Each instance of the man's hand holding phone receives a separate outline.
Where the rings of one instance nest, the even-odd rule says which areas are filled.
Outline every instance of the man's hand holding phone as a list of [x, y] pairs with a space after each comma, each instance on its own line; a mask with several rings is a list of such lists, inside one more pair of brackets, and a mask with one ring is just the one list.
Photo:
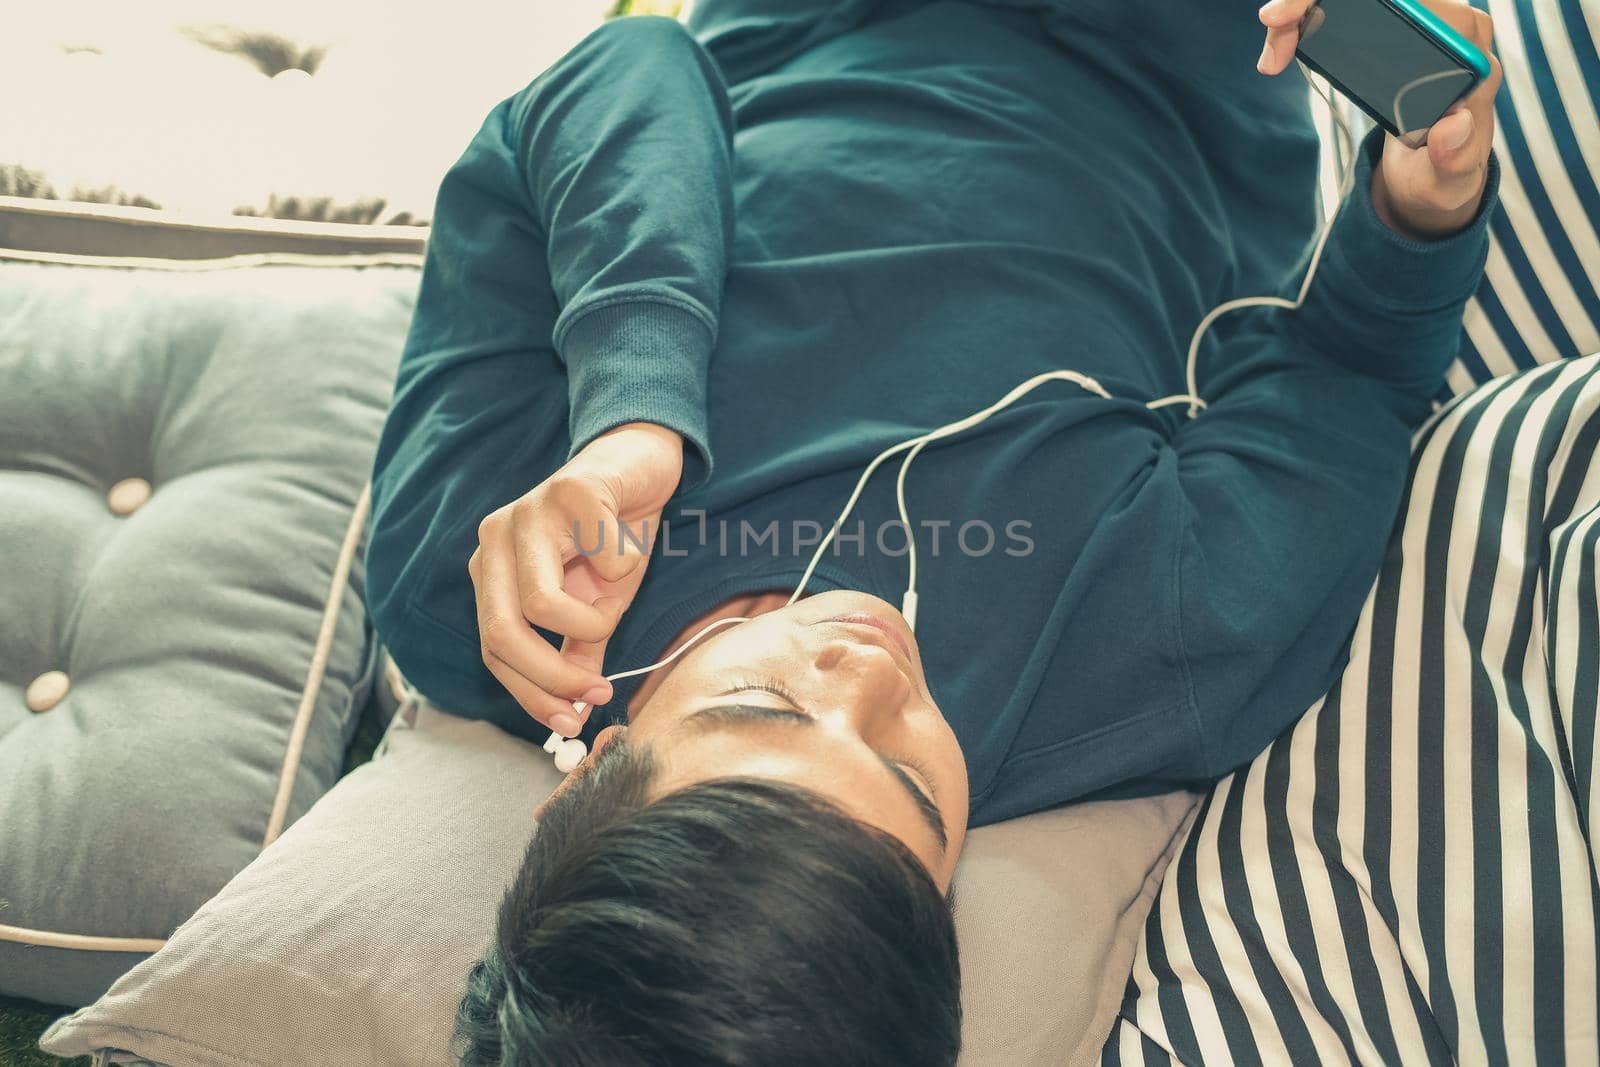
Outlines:
[[[1427, 144], [1411, 149], [1392, 134], [1386, 134], [1380, 166], [1373, 169], [1371, 193], [1374, 210], [1389, 228], [1406, 237], [1423, 241], [1443, 239], [1465, 228], [1475, 216], [1485, 188], [1494, 131], [1494, 99], [1502, 80], [1501, 68], [1491, 51], [1493, 32], [1491, 16], [1461, 0], [1422, 0], [1422, 4], [1483, 52], [1490, 62], [1490, 75], [1454, 104], [1429, 128]], [[1271, 0], [1259, 10], [1259, 19], [1268, 32], [1257, 70], [1275, 76], [1290, 66], [1301, 38], [1303, 21], [1317, 5], [1315, 0]]]
[[[678, 486], [683, 468], [683, 441], [678, 433], [650, 423], [627, 423], [598, 436], [535, 489], [487, 516], [479, 526], [480, 544], [467, 565], [475, 593], [482, 657], [490, 672], [534, 719], [564, 736], [578, 735], [583, 720], [571, 706], [577, 699], [595, 707], [611, 699], [612, 689], [601, 673], [606, 646], [643, 580], [663, 508]], [[559, 652], [531, 627], [535, 625], [565, 637]]]

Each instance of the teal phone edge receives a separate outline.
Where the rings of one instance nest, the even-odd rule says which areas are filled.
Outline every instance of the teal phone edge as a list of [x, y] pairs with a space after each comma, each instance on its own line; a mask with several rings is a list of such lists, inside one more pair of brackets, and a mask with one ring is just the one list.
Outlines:
[[1491, 69], [1487, 56], [1474, 44], [1418, 0], [1384, 0], [1446, 48], [1476, 75], [1474, 86], [1490, 77]]
[[[1466, 96], [1491, 75], [1491, 67], [1487, 56], [1470, 41], [1417, 0], [1376, 0], [1409, 22], [1425, 38], [1472, 74], [1474, 80], [1460, 95]], [[1418, 131], [1422, 136], [1403, 134], [1384, 116], [1351, 91], [1336, 77], [1297, 48], [1296, 56], [1305, 65], [1342, 93], [1377, 124], [1412, 147], [1418, 147], [1425, 138], [1425, 131]]]

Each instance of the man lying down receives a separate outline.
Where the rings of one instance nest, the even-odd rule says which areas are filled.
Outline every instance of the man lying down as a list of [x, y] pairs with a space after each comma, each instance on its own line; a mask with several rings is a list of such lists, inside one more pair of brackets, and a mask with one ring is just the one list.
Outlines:
[[[414, 321], [376, 463], [370, 601], [382, 636], [412, 685], [437, 705], [529, 738], [583, 735], [594, 750], [546, 804], [488, 953], [470, 977], [458, 1022], [464, 1064], [952, 1064], [961, 1043], [957, 953], [947, 893], [967, 829], [1088, 796], [1143, 794], [1211, 780], [1250, 759], [1327, 690], [1378, 564], [1406, 473], [1409, 434], [1430, 411], [1484, 261], [1499, 169], [1491, 150], [1495, 76], [1413, 151], [1377, 131], [1360, 145], [1357, 174], [1303, 308], [1238, 311], [1218, 321], [1199, 352], [1199, 406], [1145, 402], [1184, 394], [1187, 343], [1207, 310], [1236, 296], [1296, 293], [1316, 230], [1316, 137], [1293, 51], [1304, 0], [1216, 3], [699, 0], [687, 26], [651, 17], [610, 22], [489, 116], [442, 184]], [[979, 410], [1031, 376], [1064, 367], [1092, 377], [1111, 395], [1052, 381], [976, 427], [926, 447], [905, 479], [920, 607], [915, 633], [897, 608], [910, 577], [891, 464], [875, 477], [794, 602], [807, 563], [869, 462], [887, 448]], [[1429, 4], [1487, 51], [1487, 23], [1458, 0]], [[603, 676], [655, 663], [717, 620], [743, 618], [705, 635], [664, 669], [612, 683]]]

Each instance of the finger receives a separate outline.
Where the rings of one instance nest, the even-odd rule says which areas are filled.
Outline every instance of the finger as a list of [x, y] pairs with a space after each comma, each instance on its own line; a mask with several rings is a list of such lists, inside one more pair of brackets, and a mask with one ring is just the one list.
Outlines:
[[635, 522], [618, 521], [615, 525], [616, 537], [588, 558], [600, 576], [608, 583], [621, 583], [639, 571], [651, 553], [657, 530], [656, 516], [646, 516]]
[[1275, 75], [1287, 68], [1292, 61], [1299, 40], [1301, 21], [1315, 5], [1314, 0], [1271, 0], [1258, 11], [1258, 18], [1268, 29], [1262, 53], [1258, 61], [1257, 68], [1262, 74]]
[[1276, 75], [1286, 69], [1293, 57], [1298, 41], [1298, 29], [1292, 28], [1271, 28], [1267, 34], [1262, 53], [1258, 60], [1257, 69], [1261, 74]]
[[588, 715], [577, 713], [573, 702], [556, 697], [540, 689], [503, 662], [496, 659], [486, 661], [493, 676], [534, 720], [563, 737], [578, 736]]
[[1464, 4], [1465, 10], [1465, 18], [1469, 24], [1460, 30], [1478, 47], [1487, 55], [1493, 48], [1493, 19], [1489, 12]]
[[506, 522], [487, 522], [481, 526], [478, 572], [475, 582], [479, 629], [486, 664], [494, 657], [543, 691], [568, 700], [599, 698], [610, 699], [610, 684], [594, 670], [562, 658], [557, 650], [527, 625], [519, 602], [514, 542]]
[[1426, 150], [1435, 178], [1440, 206], [1450, 209], [1475, 197], [1481, 188], [1494, 137], [1494, 98], [1500, 84], [1501, 74], [1498, 60], [1490, 55], [1491, 75], [1470, 94], [1454, 105], [1429, 129]]
[[1467, 205], [1476, 203], [1484, 187], [1489, 151], [1488, 134], [1480, 130], [1472, 112], [1465, 108], [1449, 113], [1431, 128], [1426, 146], [1418, 150], [1427, 154], [1429, 172], [1422, 201], [1436, 211], [1449, 213], [1464, 210]]
[[1316, 0], [1270, 0], [1258, 10], [1258, 17], [1262, 24], [1270, 28], [1287, 27], [1295, 27], [1315, 4]]
[[[562, 656], [577, 664], [599, 672], [605, 668], [605, 649], [612, 641], [577, 641], [567, 637], [562, 643]], [[585, 701], [581, 711], [585, 718], [589, 717], [589, 707], [599, 707], [607, 701]]]
[[1475, 124], [1492, 132], [1492, 116], [1493, 102], [1500, 85], [1502, 74], [1499, 63], [1493, 53], [1494, 26], [1492, 17], [1487, 12], [1474, 7], [1462, 0], [1423, 0], [1429, 9], [1483, 52], [1490, 64], [1490, 75], [1455, 105], [1465, 104], [1473, 111]]
[[[602, 640], [614, 630], [617, 620], [596, 610], [590, 601], [573, 595], [565, 586], [567, 550], [588, 552], [593, 537], [604, 536], [606, 524], [604, 514], [574, 515], [569, 509], [556, 506], [553, 499], [522, 501], [510, 510], [510, 531], [519, 613], [526, 621], [554, 632], [587, 640]], [[593, 559], [606, 554], [603, 547], [588, 558]]]
[[1457, 107], [1450, 111], [1430, 128], [1426, 148], [1438, 183], [1445, 191], [1451, 186], [1477, 177], [1480, 163], [1471, 150], [1476, 125], [1472, 111], [1465, 107]]
[[1423, 0], [1424, 6], [1486, 53], [1492, 45], [1493, 27], [1492, 17], [1485, 11], [1480, 10], [1463, 0]]
[[[505, 662], [484, 648], [484, 661], [491, 674], [536, 721], [564, 736], [573, 736], [581, 730], [584, 716], [578, 715], [574, 704], [545, 692], [525, 679]], [[481, 602], [483, 553], [480, 547], [469, 559], [468, 569], [473, 583], [475, 595]]]
[[1503, 71], [1498, 59], [1490, 52], [1487, 56], [1490, 68], [1490, 75], [1481, 82], [1468, 94], [1452, 107], [1465, 107], [1472, 111], [1477, 125], [1492, 134], [1494, 111], [1494, 102], [1503, 80]]
[[[1462, 0], [1425, 0], [1426, 7], [1465, 37], [1489, 59], [1491, 74], [1463, 99], [1477, 111], [1477, 103], [1492, 101], [1500, 83], [1501, 74], [1498, 62], [1493, 54], [1494, 25], [1492, 17], [1487, 12], [1474, 7]], [[1475, 115], [1480, 122], [1483, 116]]]
[[[583, 642], [568, 638], [563, 641], [560, 654], [564, 657], [584, 666], [599, 671], [603, 669], [604, 656], [610, 640], [595, 642]], [[592, 708], [604, 705], [610, 698], [609, 694], [605, 700], [583, 701], [577, 703], [573, 710], [579, 723], [586, 722]]]
[[[608, 616], [620, 619], [636, 594], [645, 572], [642, 566], [620, 582], [608, 584], [606, 591], [595, 598], [594, 607]], [[565, 658], [604, 674], [604, 657], [610, 638], [608, 634], [603, 640], [587, 641], [569, 636], [563, 640], [560, 654]], [[606, 698], [590, 702], [595, 706], [607, 703]], [[579, 708], [583, 718], [587, 717], [587, 706]]]

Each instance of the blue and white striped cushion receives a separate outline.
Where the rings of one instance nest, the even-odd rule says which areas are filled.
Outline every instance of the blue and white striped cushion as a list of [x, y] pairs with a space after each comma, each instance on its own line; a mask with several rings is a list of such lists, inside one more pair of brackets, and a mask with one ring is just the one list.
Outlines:
[[1501, 210], [1492, 223], [1492, 242], [1484, 280], [1465, 315], [1462, 353], [1448, 380], [1453, 392], [1463, 392], [1478, 382], [1536, 364], [1600, 351], [1600, 107], [1600, 0], [1473, 0], [1495, 17], [1496, 49], [1504, 71], [1504, 83], [1498, 99], [1495, 147], [1502, 163]]
[[[1495, 17], [1495, 49], [1505, 75], [1498, 98], [1495, 146], [1502, 168], [1500, 208], [1491, 225], [1492, 240], [1484, 280], [1466, 310], [1460, 358], [1448, 373], [1445, 396], [1466, 392], [1476, 384], [1523, 368], [1600, 351], [1600, 116], [1600, 0], [1471, 0]], [[1325, 202], [1338, 181], [1326, 122], [1317, 114], [1325, 144], [1323, 193]], [[1371, 121], [1340, 96], [1337, 101], [1358, 139]]]

